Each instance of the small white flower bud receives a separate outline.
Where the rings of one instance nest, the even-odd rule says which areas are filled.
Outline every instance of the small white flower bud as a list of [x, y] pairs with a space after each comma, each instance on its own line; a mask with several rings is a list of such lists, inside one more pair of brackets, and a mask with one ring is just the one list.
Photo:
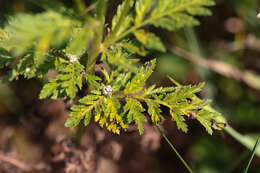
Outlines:
[[30, 68], [28, 67], [25, 69], [26, 73], [29, 73], [30, 72]]
[[260, 13], [258, 13], [257, 16], [258, 19], [260, 19]]
[[68, 56], [71, 63], [74, 63], [78, 61], [78, 59], [76, 55], [70, 54]]
[[103, 89], [103, 94], [107, 96], [112, 96], [112, 94], [113, 90], [111, 85], [106, 85], [108, 86], [104, 86]]

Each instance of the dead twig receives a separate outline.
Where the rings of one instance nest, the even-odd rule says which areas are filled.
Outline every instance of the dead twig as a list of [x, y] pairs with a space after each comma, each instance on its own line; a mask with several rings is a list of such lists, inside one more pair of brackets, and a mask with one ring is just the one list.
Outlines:
[[94, 3], [92, 4], [86, 8], [86, 12], [88, 12], [92, 10], [96, 7], [97, 3]]
[[215, 60], [207, 59], [203, 57], [192, 54], [180, 48], [176, 47], [170, 47], [170, 50], [177, 55], [184, 58], [189, 61], [193, 62], [194, 64], [202, 66], [218, 73], [226, 77], [230, 77], [244, 82], [251, 87], [256, 89], [260, 90], [260, 76], [251, 72], [247, 70], [245, 70], [243, 71], [224, 62], [219, 61]]
[[5, 155], [4, 154], [0, 152], [0, 161], [8, 163], [15, 166], [20, 169], [24, 171], [29, 172], [33, 170], [33, 168], [25, 163], [16, 159], [10, 157]]

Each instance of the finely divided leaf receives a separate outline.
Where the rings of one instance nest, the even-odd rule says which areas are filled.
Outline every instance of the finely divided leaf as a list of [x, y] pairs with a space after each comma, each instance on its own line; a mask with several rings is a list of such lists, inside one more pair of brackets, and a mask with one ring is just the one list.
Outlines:
[[52, 96], [51, 99], [63, 98], [68, 96], [71, 100], [74, 99], [77, 93], [82, 87], [82, 73], [84, 70], [84, 66], [78, 63], [73, 64], [66, 62], [63, 64], [59, 65], [60, 69], [59, 68], [59, 73], [55, 78], [50, 80], [43, 88], [40, 94], [39, 98], [42, 99]]
[[177, 109], [173, 110], [174, 109], [170, 110], [170, 113], [172, 117], [176, 122], [177, 126], [177, 128], [182, 130], [182, 131], [186, 133], [188, 131], [187, 124], [184, 122], [185, 120], [183, 116], [183, 114], [181, 110]]
[[142, 104], [138, 101], [134, 99], [130, 98], [126, 98], [126, 103], [124, 107], [124, 114], [127, 113], [127, 114], [128, 123], [135, 121], [135, 123], [138, 127], [139, 132], [141, 135], [144, 131], [143, 124], [141, 123], [147, 121], [147, 120], [145, 116], [144, 116], [142, 112], [146, 111], [145, 110], [142, 106]]
[[66, 53], [75, 55], [79, 57], [80, 56], [84, 54], [88, 49], [90, 45], [89, 45], [91, 40], [93, 39], [95, 26], [94, 26], [89, 23], [86, 23], [82, 28], [80, 27], [73, 30], [72, 37], [69, 43], [66, 48]]
[[134, 3], [132, 0], [125, 0], [123, 3], [118, 6], [117, 13], [113, 18], [112, 23], [112, 32], [116, 32], [115, 35], [118, 35], [125, 31], [130, 25], [132, 23], [133, 19], [134, 18], [130, 15], [128, 15], [128, 12], [130, 8], [131, 8]]
[[71, 31], [76, 21], [69, 18], [53, 11], [49, 11], [35, 15], [25, 14], [19, 14], [9, 20], [9, 23], [5, 29], [9, 37], [0, 43], [9, 50], [13, 50], [14, 56], [20, 56], [26, 53], [33, 48], [35, 55], [35, 63], [40, 64], [44, 61], [44, 57], [48, 54], [47, 53], [51, 46], [61, 46], [65, 41], [69, 39]]
[[81, 119], [79, 118], [73, 117], [71, 117], [67, 119], [65, 123], [65, 126], [68, 127], [72, 128], [78, 125], [79, 124]]
[[154, 0], [138, 0], [136, 3], [135, 8], [136, 6], [136, 14], [135, 23], [136, 25], [141, 23], [146, 16], [147, 14], [151, 9], [154, 2]]
[[199, 24], [198, 20], [193, 16], [198, 15], [209, 15], [212, 13], [206, 7], [214, 5], [214, 1], [212, 0], [179, 0], [175, 1], [165, 0], [160, 0], [158, 5], [152, 13], [149, 22], [150, 23], [157, 27], [161, 27], [167, 29], [171, 31], [184, 27], [190, 26], [194, 26]]
[[151, 119], [153, 123], [157, 124], [160, 123], [163, 118], [163, 116], [161, 114], [162, 110], [160, 108], [160, 104], [150, 101], [146, 101], [146, 103], [148, 107], [148, 112], [150, 116], [151, 114]]
[[155, 34], [147, 32], [146, 32], [143, 30], [139, 30], [134, 32], [135, 35], [138, 40], [139, 41], [146, 47], [150, 49], [154, 49], [160, 51], [165, 52], [166, 50], [165, 46], [164, 46], [159, 37], [158, 38]]

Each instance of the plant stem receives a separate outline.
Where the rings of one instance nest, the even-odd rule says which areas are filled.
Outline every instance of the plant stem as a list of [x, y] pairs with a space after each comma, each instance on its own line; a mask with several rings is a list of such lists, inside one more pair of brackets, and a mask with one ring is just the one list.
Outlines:
[[[86, 73], [89, 74], [94, 74], [95, 72], [95, 67], [96, 61], [100, 52], [100, 48], [103, 37], [104, 25], [105, 21], [106, 5], [106, 0], [98, 0], [97, 5], [97, 11], [96, 20], [99, 21], [100, 21], [100, 26], [95, 33], [95, 35], [89, 55], [86, 66]], [[76, 138], [75, 140], [77, 145], [80, 145], [81, 138], [83, 135], [85, 127], [83, 121], [83, 119], [80, 123], [76, 133]], [[88, 86], [88, 92], [94, 88], [90, 83]]]
[[97, 58], [100, 53], [101, 41], [102, 43], [104, 28], [105, 19], [106, 7], [106, 0], [99, 0], [97, 3], [97, 13], [96, 20], [99, 21], [100, 21], [100, 26], [95, 33], [94, 39], [90, 51], [86, 67], [86, 73], [90, 74], [94, 74], [94, 70]]
[[173, 145], [169, 140], [167, 137], [162, 131], [158, 125], [156, 125], [156, 127], [163, 137], [168, 144], [176, 154], [181, 161], [190, 173], [194, 173], [190, 167], [187, 163], [181, 156]]
[[259, 136], [255, 144], [252, 152], [250, 158], [246, 167], [244, 171], [244, 173], [247, 173], [250, 165], [252, 161], [256, 151], [257, 147], [259, 143], [260, 138]]

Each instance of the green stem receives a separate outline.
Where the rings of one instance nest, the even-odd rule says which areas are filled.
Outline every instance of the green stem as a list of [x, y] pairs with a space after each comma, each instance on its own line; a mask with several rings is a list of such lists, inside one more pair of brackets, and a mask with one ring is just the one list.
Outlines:
[[259, 143], [260, 138], [259, 136], [255, 144], [252, 152], [250, 158], [244, 171], [244, 173], [247, 173], [250, 165], [252, 161], [256, 151], [257, 147]]
[[156, 125], [156, 127], [163, 137], [168, 144], [176, 154], [181, 161], [190, 173], [194, 173], [190, 167], [187, 163], [181, 156], [173, 145], [169, 140], [167, 137], [162, 131], [159, 126]]
[[86, 67], [86, 73], [90, 74], [94, 74], [94, 70], [97, 58], [100, 53], [101, 44], [103, 37], [104, 25], [105, 21], [106, 5], [106, 0], [99, 0], [97, 3], [97, 15], [96, 17], [97, 21], [100, 21], [100, 26], [97, 30], [95, 34], [95, 35], [89, 55]]
[[[96, 61], [100, 52], [100, 48], [103, 37], [104, 25], [105, 21], [106, 7], [106, 0], [98, 0], [97, 5], [97, 11], [96, 20], [99, 21], [100, 21], [100, 27], [98, 28], [97, 29], [92, 45], [87, 62], [86, 67], [86, 73], [89, 74], [94, 74], [95, 72], [95, 67]], [[81, 139], [81, 138], [84, 132], [85, 127], [83, 121], [83, 119], [80, 123], [76, 133], [76, 142], [79, 146]], [[92, 90], [95, 87], [89, 84], [88, 87], [88, 91]]]

